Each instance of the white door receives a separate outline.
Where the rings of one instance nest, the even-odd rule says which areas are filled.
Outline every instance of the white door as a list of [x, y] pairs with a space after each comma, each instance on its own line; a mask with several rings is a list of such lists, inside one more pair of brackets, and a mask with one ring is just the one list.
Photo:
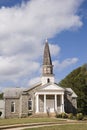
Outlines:
[[46, 103], [46, 109], [50, 112], [54, 112], [54, 95], [49, 95], [51, 96], [47, 96]]

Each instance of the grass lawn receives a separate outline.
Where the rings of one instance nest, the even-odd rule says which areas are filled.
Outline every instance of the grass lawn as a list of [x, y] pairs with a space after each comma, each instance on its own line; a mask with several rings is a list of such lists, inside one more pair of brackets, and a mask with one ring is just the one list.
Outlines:
[[23, 129], [26, 130], [87, 130], [87, 124], [69, 124], [67, 125], [61, 125], [49, 126], [45, 127], [35, 128]]
[[56, 118], [12, 118], [14, 119], [10, 118], [12, 119], [0, 119], [0, 125], [8, 125], [19, 124], [30, 123], [34, 123], [47, 122], [58, 122], [62, 121], [63, 123], [63, 121]]

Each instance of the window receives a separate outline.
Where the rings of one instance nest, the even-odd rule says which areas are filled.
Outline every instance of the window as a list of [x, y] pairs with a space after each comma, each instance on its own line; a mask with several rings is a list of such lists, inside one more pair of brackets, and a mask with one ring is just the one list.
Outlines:
[[11, 112], [15, 112], [15, 102], [11, 102]]
[[50, 81], [49, 77], [47, 80], [47, 83], [51, 82]]
[[51, 69], [49, 68], [47, 68], [47, 74], [50, 74], [51, 73]]
[[31, 97], [28, 101], [28, 110], [32, 110], [32, 102]]

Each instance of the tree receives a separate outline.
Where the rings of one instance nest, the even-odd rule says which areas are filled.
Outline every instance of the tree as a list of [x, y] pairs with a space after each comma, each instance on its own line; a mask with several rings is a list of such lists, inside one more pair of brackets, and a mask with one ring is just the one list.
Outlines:
[[61, 81], [60, 81], [59, 85], [63, 87], [68, 88], [68, 87], [73, 89], [76, 94], [77, 94], [78, 98], [77, 97], [78, 108], [78, 112], [82, 112], [83, 114], [87, 114], [87, 64], [84, 65], [74, 70]]
[[3, 99], [3, 93], [0, 93], [0, 99]]

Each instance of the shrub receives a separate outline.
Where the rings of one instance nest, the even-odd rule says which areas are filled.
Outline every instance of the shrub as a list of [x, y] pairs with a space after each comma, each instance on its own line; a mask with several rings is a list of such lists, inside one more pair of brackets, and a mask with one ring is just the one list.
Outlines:
[[71, 112], [69, 115], [68, 113], [68, 118], [71, 119], [73, 119], [73, 114]]
[[67, 113], [63, 113], [61, 114], [62, 118], [68, 118], [68, 117]]
[[68, 118], [68, 114], [63, 112], [64, 113], [58, 114], [57, 112], [56, 117], [59, 118]]
[[1, 117], [2, 113], [0, 110], [0, 115]]
[[62, 115], [57, 113], [56, 116], [58, 118], [62, 118]]
[[78, 113], [77, 116], [76, 114], [77, 120], [82, 120], [84, 117], [82, 113]]

